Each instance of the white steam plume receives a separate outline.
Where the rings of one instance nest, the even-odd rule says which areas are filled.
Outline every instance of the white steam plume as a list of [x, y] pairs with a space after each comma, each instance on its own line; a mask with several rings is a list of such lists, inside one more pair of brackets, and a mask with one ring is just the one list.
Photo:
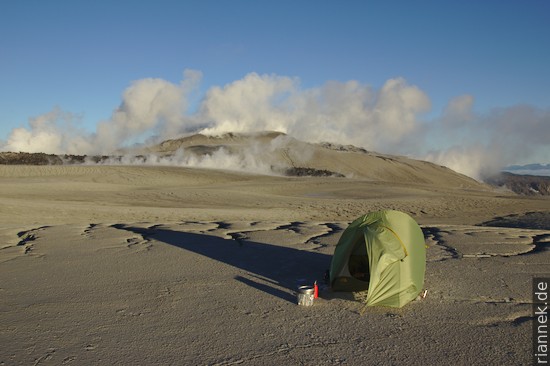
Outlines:
[[226, 132], [247, 132], [271, 130], [287, 133], [297, 138], [312, 142], [327, 141], [365, 146], [374, 149], [389, 150], [418, 128], [417, 115], [430, 110], [430, 99], [419, 89], [406, 83], [404, 79], [391, 79], [378, 91], [354, 81], [344, 83], [332, 81], [321, 87], [301, 91], [297, 80], [284, 77], [250, 74], [242, 80], [237, 81], [222, 88], [214, 88], [210, 90], [202, 104], [201, 119], [215, 122], [201, 132], [209, 134], [220, 134]]
[[96, 140], [104, 153], [108, 153], [135, 139], [147, 134], [154, 133], [162, 139], [170, 138], [179, 133], [182, 126], [193, 127], [194, 119], [185, 114], [188, 108], [187, 96], [198, 84], [202, 76], [200, 72], [186, 69], [183, 81], [177, 85], [161, 79], [143, 79], [135, 82], [123, 93], [123, 102], [114, 112], [110, 120], [98, 124]]
[[472, 96], [461, 96], [452, 100], [441, 118], [432, 123], [431, 130], [426, 132], [431, 138], [445, 141], [451, 145], [430, 152], [422, 157], [427, 160], [447, 166], [452, 169], [480, 180], [498, 172], [503, 166], [535, 159], [550, 160], [550, 109], [545, 110], [526, 105], [519, 105], [507, 108], [496, 109], [485, 115], [476, 113], [472, 110], [474, 101]]
[[89, 158], [86, 164], [125, 165], [152, 165], [175, 166], [230, 170], [267, 175], [282, 175], [289, 166], [281, 162], [277, 155], [284, 151], [287, 157], [296, 163], [303, 164], [311, 158], [314, 152], [311, 145], [302, 144], [285, 135], [280, 135], [272, 140], [267, 144], [257, 141], [231, 152], [229, 148], [221, 147], [208, 154], [197, 154], [192, 151], [188, 151], [183, 148], [177, 150], [172, 156], [161, 156], [154, 154], [135, 156], [111, 157], [99, 162]]
[[134, 143], [145, 137], [155, 134], [161, 139], [173, 137], [181, 132], [183, 128], [194, 128], [196, 123], [193, 117], [186, 114], [188, 107], [187, 96], [197, 86], [202, 76], [200, 72], [192, 70], [184, 70], [184, 78], [180, 84], [174, 84], [164, 80], [151, 78], [135, 81], [124, 91], [121, 104], [113, 113], [110, 120], [99, 122], [95, 133], [88, 133], [76, 129], [76, 117], [70, 113], [63, 111], [58, 107], [43, 115], [30, 119], [30, 129], [20, 128], [14, 129], [10, 135], [6, 144], [0, 148], [4, 151], [13, 151], [79, 154], [108, 154], [128, 144]]
[[[431, 160], [476, 178], [480, 178], [508, 164], [524, 162], [530, 159], [550, 159], [550, 111], [530, 106], [515, 106], [491, 111], [487, 114], [480, 114], [473, 111], [474, 99], [471, 95], [458, 96], [451, 101], [440, 117], [430, 121], [422, 120], [424, 114], [430, 110], [431, 104], [429, 97], [417, 87], [409, 84], [402, 78], [390, 79], [379, 89], [354, 81], [343, 82], [331, 81], [319, 87], [302, 90], [298, 79], [284, 76], [249, 74], [243, 78], [223, 86], [215, 86], [208, 90], [195, 113], [189, 113], [189, 94], [196, 89], [202, 76], [198, 71], [186, 70], [180, 83], [176, 84], [162, 79], [144, 79], [133, 82], [123, 93], [121, 103], [109, 119], [98, 123], [95, 132], [87, 133], [78, 128], [79, 118], [58, 108], [29, 121], [30, 128], [15, 128], [0, 150], [9, 151], [84, 154], [108, 154], [120, 148], [155, 137], [162, 140], [194, 132], [216, 135], [226, 132], [255, 132], [268, 130], [283, 132], [309, 142], [327, 141], [343, 144], [352, 144], [385, 153], [402, 154]], [[185, 165], [220, 165], [225, 158], [236, 160], [222, 164], [260, 171], [265, 168], [243, 156], [229, 157], [229, 152], [220, 150], [216, 157], [185, 157]]]
[[22, 128], [17, 128], [12, 131], [6, 143], [2, 148], [3, 151], [28, 152], [41, 152], [57, 154], [67, 153], [70, 154], [76, 154], [93, 150], [93, 142], [89, 140], [84, 132], [78, 128], [80, 117], [68, 112], [63, 111], [58, 107], [54, 107], [52, 111], [29, 120], [30, 129]]

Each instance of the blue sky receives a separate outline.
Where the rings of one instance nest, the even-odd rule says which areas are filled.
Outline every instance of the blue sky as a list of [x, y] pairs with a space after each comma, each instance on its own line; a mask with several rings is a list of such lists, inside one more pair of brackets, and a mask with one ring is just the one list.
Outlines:
[[191, 103], [197, 105], [212, 86], [223, 87], [253, 73], [297, 78], [300, 89], [317, 88], [330, 81], [346, 82], [352, 80], [375, 89], [380, 88], [390, 79], [401, 78], [427, 95], [432, 107], [420, 117], [427, 120], [439, 118], [451, 100], [464, 94], [474, 97], [473, 110], [482, 116], [496, 109], [526, 104], [543, 111], [550, 109], [550, 2], [545, 0], [513, 1], [225, 1], [59, 1], [3, 0], [0, 5], [0, 140], [7, 140], [14, 128], [29, 128], [29, 119], [45, 114], [57, 107], [78, 116], [83, 128], [93, 133], [99, 121], [107, 121], [121, 104], [123, 92], [136, 80], [155, 77], [178, 85], [186, 68], [202, 72], [200, 84], [190, 97]]

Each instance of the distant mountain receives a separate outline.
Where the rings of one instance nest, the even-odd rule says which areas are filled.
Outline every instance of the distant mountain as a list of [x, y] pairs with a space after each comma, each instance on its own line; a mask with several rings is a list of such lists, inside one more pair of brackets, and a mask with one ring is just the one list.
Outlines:
[[534, 163], [536, 164], [517, 165], [513, 165], [506, 167], [502, 169], [503, 171], [521, 175], [529, 175], [546, 176], [550, 176], [550, 164], [543, 165], [545, 164]]

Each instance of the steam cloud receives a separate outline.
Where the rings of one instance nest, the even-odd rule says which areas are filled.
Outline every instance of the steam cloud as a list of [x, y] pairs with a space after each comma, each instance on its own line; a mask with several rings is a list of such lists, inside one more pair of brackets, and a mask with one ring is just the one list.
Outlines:
[[[282, 76], [250, 74], [225, 86], [216, 86], [207, 91], [196, 112], [189, 112], [189, 96], [199, 86], [202, 75], [199, 71], [185, 70], [181, 83], [175, 84], [165, 80], [149, 78], [135, 81], [123, 92], [122, 102], [107, 121], [98, 122], [95, 133], [87, 133], [78, 128], [80, 117], [57, 108], [43, 115], [30, 119], [30, 128], [15, 128], [0, 150], [15, 151], [79, 154], [108, 154], [122, 147], [146, 140], [154, 142], [195, 132], [214, 135], [229, 132], [279, 131], [309, 142], [327, 141], [344, 144], [352, 144], [385, 153], [401, 154], [432, 161], [479, 179], [498, 170], [505, 165], [542, 157], [550, 160], [550, 111], [526, 105], [497, 109], [483, 115], [473, 112], [474, 98], [469, 94], [452, 99], [440, 117], [430, 120], [422, 119], [431, 107], [430, 99], [423, 91], [400, 78], [390, 79], [379, 89], [353, 81], [343, 82], [331, 81], [319, 87], [302, 90], [299, 79]], [[202, 158], [179, 155], [176, 160], [179, 164], [193, 166], [220, 166], [220, 163], [262, 172], [267, 168], [246, 156], [233, 157], [224, 150]], [[164, 163], [159, 157], [157, 163]]]
[[256, 141], [245, 147], [236, 151], [229, 151], [226, 147], [219, 148], [208, 154], [197, 154], [192, 151], [188, 152], [182, 148], [178, 149], [172, 156], [161, 156], [154, 154], [141, 155], [137, 156], [132, 155], [116, 156], [97, 162], [93, 157], [87, 159], [86, 164], [123, 165], [146, 165], [179, 166], [229, 170], [268, 175], [283, 175], [288, 166], [283, 164], [274, 156], [277, 150], [299, 145], [299, 148], [285, 151], [287, 158], [298, 164], [305, 164], [315, 154], [312, 145], [298, 144], [288, 135], [278, 135], [267, 144]]

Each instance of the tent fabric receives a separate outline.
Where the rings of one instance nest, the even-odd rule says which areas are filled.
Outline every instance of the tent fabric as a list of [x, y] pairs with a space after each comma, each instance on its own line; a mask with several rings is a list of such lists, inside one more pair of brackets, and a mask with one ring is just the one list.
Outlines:
[[391, 210], [386, 210], [369, 213], [353, 221], [343, 233], [335, 249], [330, 269], [330, 283], [333, 291], [361, 291], [368, 290], [366, 305], [371, 306], [376, 305], [394, 307], [401, 307], [416, 298], [423, 288], [426, 262], [425, 257], [425, 241], [422, 231], [416, 221], [407, 214], [399, 211]]

